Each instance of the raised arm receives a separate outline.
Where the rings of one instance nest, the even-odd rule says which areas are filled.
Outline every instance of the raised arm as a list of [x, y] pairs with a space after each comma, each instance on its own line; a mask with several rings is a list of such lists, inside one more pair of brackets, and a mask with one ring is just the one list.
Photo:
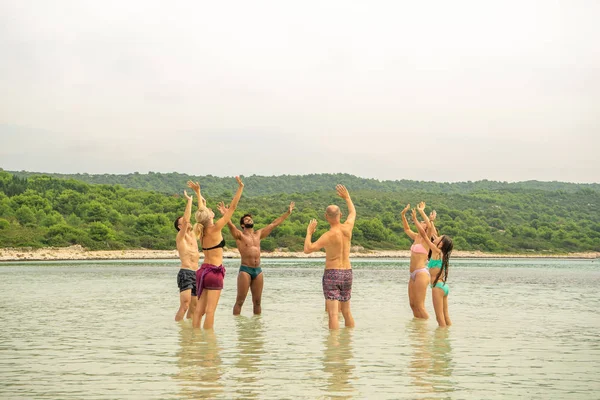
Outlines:
[[309, 224], [307, 228], [307, 233], [305, 238], [304, 249], [304, 254], [309, 254], [324, 248], [327, 243], [328, 237], [329, 232], [327, 232], [320, 237], [316, 242], [312, 243], [312, 236], [316, 229], [317, 223], [316, 219], [312, 219]]
[[182, 225], [176, 236], [176, 246], [179, 252], [180, 249], [181, 251], [181, 247], [185, 242], [185, 237], [187, 231], [188, 231], [190, 224], [189, 219], [184, 217], [182, 223]]
[[430, 214], [429, 217], [429, 221], [430, 219], [432, 229], [431, 232], [431, 237], [438, 237], [439, 235], [436, 227], [434, 221], [435, 221], [437, 217], [437, 213], [434, 209]]
[[295, 205], [295, 203], [291, 202], [289, 206], [289, 208], [286, 212], [276, 219], [270, 224], [263, 228], [258, 231], [260, 234], [260, 239], [262, 239], [266, 237], [271, 233], [274, 228], [278, 226], [286, 219], [290, 216]]
[[[235, 239], [239, 239], [241, 234], [241, 231], [229, 220], [228, 222], [227, 220], [227, 225], [230, 231], [230, 232]], [[217, 206], [217, 208], [223, 216], [227, 213], [228, 207], [225, 206], [224, 202], [220, 202]]]
[[410, 208], [410, 204], [407, 204], [405, 208], [401, 211], [401, 215], [403, 224], [404, 231], [413, 241], [417, 236], [417, 234], [411, 230], [411, 229], [406, 218], [406, 213]]
[[355, 208], [348, 191], [344, 185], [338, 184], [336, 187], [337, 194], [346, 201], [348, 209], [348, 216], [346, 219], [345, 224], [349, 224], [354, 225], [356, 217], [356, 212]]
[[200, 185], [198, 182], [194, 182], [190, 180], [190, 181], [187, 182], [188, 187], [189, 187], [196, 193], [198, 200], [198, 208], [205, 207], [206, 207], [206, 200], [202, 197], [200, 189]]
[[439, 254], [440, 251], [430, 239], [418, 220], [417, 214], [415, 210], [413, 208], [412, 213], [413, 220], [423, 241], [424, 244], [433, 252], [437, 254]]
[[417, 209], [425, 222], [426, 222], [428, 232], [432, 232], [432, 225], [429, 218], [427, 216], [424, 211], [425, 207], [425, 202], [421, 201], [417, 207]]
[[184, 190], [184, 195], [187, 200], [187, 202], [183, 217], [184, 221], [190, 221], [192, 209], [193, 197], [189, 195], [188, 195], [186, 190]]
[[238, 184], [238, 188], [229, 207], [224, 215], [215, 223], [215, 227], [220, 230], [224, 227], [226, 223], [230, 221], [233, 214], [236, 208], [241, 197], [243, 191], [244, 185], [239, 176], [236, 176], [236, 180]]

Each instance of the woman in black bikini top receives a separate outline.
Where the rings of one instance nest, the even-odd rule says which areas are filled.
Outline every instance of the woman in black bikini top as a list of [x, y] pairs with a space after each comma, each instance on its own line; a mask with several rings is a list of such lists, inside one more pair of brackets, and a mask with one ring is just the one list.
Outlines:
[[204, 262], [196, 272], [196, 282], [198, 301], [192, 320], [193, 328], [199, 328], [203, 316], [205, 316], [203, 327], [207, 329], [212, 329], [214, 325], [214, 315], [223, 285], [225, 270], [222, 264], [223, 260], [223, 250], [225, 243], [221, 231], [230, 220], [242, 195], [244, 184], [237, 175], [238, 187], [227, 213], [215, 222], [213, 209], [206, 207], [206, 200], [201, 196], [199, 183], [188, 182], [188, 186], [194, 190], [199, 200], [198, 210], [195, 215], [196, 222], [193, 228], [194, 233], [201, 244], [204, 255]]

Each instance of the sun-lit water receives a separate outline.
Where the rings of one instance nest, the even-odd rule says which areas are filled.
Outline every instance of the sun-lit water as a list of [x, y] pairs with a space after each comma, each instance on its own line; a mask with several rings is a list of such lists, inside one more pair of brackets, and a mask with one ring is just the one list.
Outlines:
[[[351, 399], [443, 398], [460, 399], [523, 398], [555, 398], [600, 399], [600, 262], [587, 260], [454, 260], [450, 274], [450, 312], [454, 325], [448, 329], [438, 329], [434, 318], [424, 322], [414, 321], [407, 302], [408, 260], [353, 260], [354, 276], [352, 306], [357, 328], [329, 332], [321, 287], [323, 260], [264, 260], [265, 284], [262, 316], [253, 316], [249, 297], [240, 317], [232, 317], [238, 260], [226, 260], [227, 276], [217, 312], [215, 331], [192, 330], [189, 322], [177, 323], [172, 320], [178, 306], [177, 261], [55, 262], [0, 263], [0, 398], [102, 399], [233, 398], [256, 399]], [[432, 317], [431, 294], [425, 303]]]

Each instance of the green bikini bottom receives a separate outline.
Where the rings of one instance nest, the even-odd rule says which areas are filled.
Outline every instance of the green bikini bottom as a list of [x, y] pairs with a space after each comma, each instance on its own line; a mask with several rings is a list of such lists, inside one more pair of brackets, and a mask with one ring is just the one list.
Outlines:
[[437, 282], [435, 286], [429, 285], [433, 288], [439, 288], [443, 290], [444, 292], [444, 297], [449, 295], [449, 285], [444, 282]]

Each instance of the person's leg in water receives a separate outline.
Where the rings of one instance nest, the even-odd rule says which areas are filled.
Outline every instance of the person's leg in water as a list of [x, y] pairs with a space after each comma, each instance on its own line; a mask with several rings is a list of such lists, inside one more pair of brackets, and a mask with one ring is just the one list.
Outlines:
[[346, 301], [343, 301], [339, 302], [341, 306], [341, 312], [344, 317], [346, 327], [354, 327], [355, 323], [350, 309], [350, 300]]
[[432, 300], [437, 322], [440, 327], [444, 327], [448, 324], [446, 324], [444, 309], [444, 298], [445, 300], [444, 292], [441, 288], [435, 287], [432, 290]]
[[262, 271], [255, 279], [251, 281], [250, 287], [252, 296], [253, 308], [253, 315], [259, 315], [262, 311], [261, 306], [262, 290], [263, 292], [264, 280]]
[[212, 290], [210, 289], [204, 289], [202, 295], [203, 297], [206, 291], [206, 300], [205, 317], [203, 327], [205, 329], [213, 329], [214, 325], [215, 312], [218, 304], [221, 292], [221, 289]]
[[333, 300], [327, 299], [326, 302], [328, 312], [329, 322], [329, 329], [339, 329], [339, 322], [338, 318], [339, 314], [338, 315], [339, 304], [338, 306], [339, 301], [337, 300]]
[[237, 279], [237, 295], [233, 310], [233, 315], [240, 315], [242, 307], [245, 301], [251, 282], [251, 275], [243, 271], [239, 271]]
[[181, 321], [184, 317], [187, 311], [189, 316], [189, 312], [191, 301], [191, 289], [187, 289], [180, 292], [180, 306], [175, 316], [175, 321]]
[[446, 326], [448, 326], [452, 325], [452, 322], [449, 315], [448, 308], [448, 295], [446, 295], [443, 300], [444, 316], [446, 324]]
[[430, 279], [429, 274], [424, 273], [416, 274], [414, 281], [411, 278], [409, 281], [409, 299], [411, 308], [413, 312], [414, 317], [417, 318], [428, 319], [429, 316], [425, 308], [425, 301], [427, 289], [429, 285]]
[[190, 304], [186, 317], [186, 319], [190, 319], [192, 318], [195, 311], [195, 309], [197, 305], [197, 297], [195, 293], [192, 293]]
[[414, 293], [414, 287], [413, 289], [414, 282], [410, 279], [409, 278], [408, 286], [408, 290], [409, 304], [413, 313], [414, 318], [418, 318], [418, 314], [417, 307], [416, 299]]
[[193, 314], [192, 323], [193, 328], [200, 328], [201, 320], [205, 314], [207, 301], [207, 293], [204, 289], [200, 297], [197, 301], [196, 308]]
[[[341, 302], [339, 302], [339, 305], [338, 314], [341, 314], [342, 309]], [[325, 310], [327, 313], [327, 301], [325, 301]]]

